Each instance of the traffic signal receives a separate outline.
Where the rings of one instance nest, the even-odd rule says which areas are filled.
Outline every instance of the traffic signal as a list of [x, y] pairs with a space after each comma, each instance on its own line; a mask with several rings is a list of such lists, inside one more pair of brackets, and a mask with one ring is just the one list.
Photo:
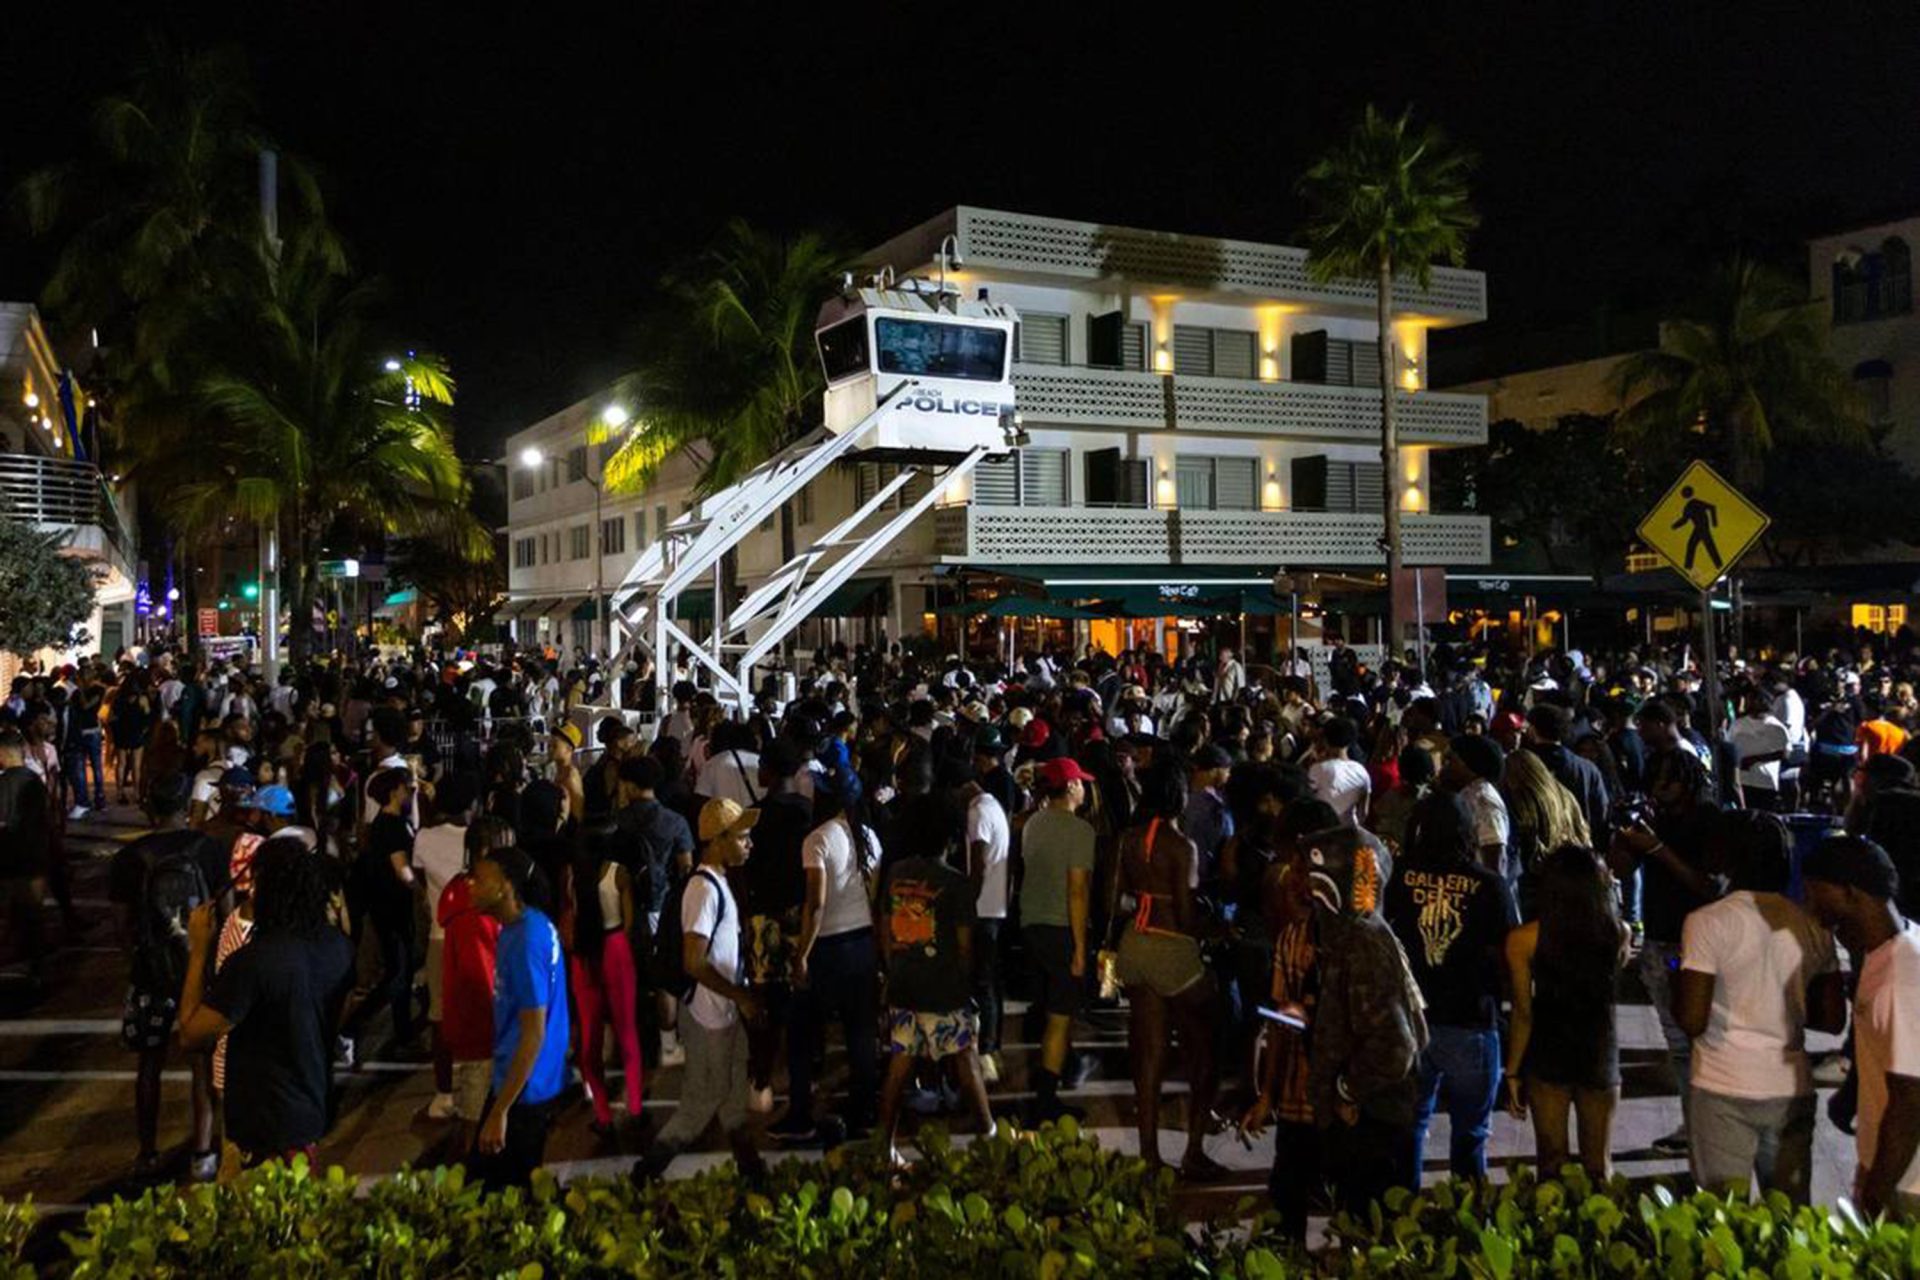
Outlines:
[[218, 601], [217, 608], [222, 611], [227, 611], [230, 607], [230, 601], [223, 597]]
[[253, 601], [258, 599], [260, 592], [259, 585], [255, 582], [248, 582], [243, 585], [242, 591], [243, 597], [249, 601]]

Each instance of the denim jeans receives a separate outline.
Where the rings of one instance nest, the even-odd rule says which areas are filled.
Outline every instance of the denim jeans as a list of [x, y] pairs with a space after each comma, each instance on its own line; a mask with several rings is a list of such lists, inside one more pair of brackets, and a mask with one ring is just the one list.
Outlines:
[[1691, 1171], [1701, 1188], [1715, 1191], [1734, 1186], [1744, 1195], [1752, 1180], [1757, 1180], [1762, 1193], [1779, 1190], [1795, 1204], [1806, 1205], [1810, 1199], [1811, 1149], [1815, 1122], [1815, 1095], [1766, 1099], [1736, 1098], [1696, 1088], [1692, 1090], [1689, 1108]]
[[973, 990], [979, 1016], [978, 1050], [982, 1055], [1000, 1051], [1004, 995], [1001, 973], [1000, 941], [1005, 920], [981, 918], [975, 921], [973, 932], [975, 967]]
[[878, 962], [872, 930], [862, 929], [817, 940], [809, 958], [807, 989], [795, 992], [789, 1044], [790, 1115], [811, 1119], [814, 1114], [813, 1056], [830, 1019], [839, 1021], [844, 1031], [850, 1067], [848, 1117], [858, 1125], [874, 1112], [878, 1097], [877, 994]]
[[1671, 1011], [1673, 976], [1677, 971], [1681, 948], [1678, 942], [1660, 942], [1648, 938], [1643, 945], [1636, 962], [1642, 984], [1655, 1010], [1673, 1064], [1678, 1076], [1684, 1123], [1689, 1106], [1691, 1041], [1676, 1021]]
[[1414, 1128], [1414, 1152], [1419, 1166], [1424, 1167], [1426, 1139], [1436, 1107], [1443, 1104], [1450, 1121], [1450, 1173], [1457, 1178], [1481, 1178], [1487, 1174], [1486, 1148], [1501, 1075], [1500, 1041], [1497, 1030], [1438, 1025], [1431, 1027], [1429, 1043], [1419, 1058], [1419, 1092]]
[[87, 802], [86, 769], [91, 766], [93, 780], [92, 807], [101, 808], [105, 807], [103, 749], [103, 733], [97, 730], [83, 730], [76, 745], [68, 751], [65, 765], [75, 805], [85, 806]]

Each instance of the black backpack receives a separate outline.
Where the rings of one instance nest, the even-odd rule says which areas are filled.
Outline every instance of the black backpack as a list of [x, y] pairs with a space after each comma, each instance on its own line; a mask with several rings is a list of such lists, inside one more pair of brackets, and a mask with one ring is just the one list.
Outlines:
[[179, 833], [192, 838], [150, 842], [142, 851], [142, 876], [136, 923], [138, 951], [146, 976], [163, 991], [176, 991], [184, 984], [187, 956], [187, 921], [193, 909], [213, 896], [199, 854], [206, 837], [196, 833]]
[[687, 886], [696, 877], [705, 878], [721, 891], [717, 906], [716, 928], [726, 920], [727, 897], [719, 877], [707, 868], [697, 867], [693, 873], [673, 887], [667, 896], [654, 942], [654, 965], [657, 987], [684, 1003], [691, 999], [697, 984], [689, 975], [684, 964], [682, 906]]

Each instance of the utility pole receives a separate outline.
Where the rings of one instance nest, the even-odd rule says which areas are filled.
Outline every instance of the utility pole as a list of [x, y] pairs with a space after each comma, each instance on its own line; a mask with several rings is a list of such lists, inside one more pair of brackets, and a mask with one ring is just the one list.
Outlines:
[[[281, 662], [278, 631], [280, 593], [279, 576], [280, 565], [278, 513], [261, 524], [259, 536], [259, 593], [263, 675], [270, 688], [277, 686]], [[277, 152], [264, 148], [259, 154], [259, 193], [265, 241], [271, 261], [277, 265], [281, 248], [277, 212]]]

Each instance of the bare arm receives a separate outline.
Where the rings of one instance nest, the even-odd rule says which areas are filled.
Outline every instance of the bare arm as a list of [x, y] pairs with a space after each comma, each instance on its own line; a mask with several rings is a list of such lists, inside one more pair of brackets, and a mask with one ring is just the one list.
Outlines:
[[1715, 975], [1683, 968], [1679, 974], [1671, 995], [1671, 1011], [1676, 1022], [1691, 1040], [1705, 1034], [1710, 1020], [1715, 986]]
[[1873, 1166], [1861, 1172], [1857, 1195], [1858, 1207], [1866, 1214], [1876, 1214], [1889, 1209], [1898, 1191], [1900, 1181], [1911, 1167], [1916, 1153], [1920, 1148], [1920, 1078], [1887, 1072], [1887, 1105], [1880, 1122]]
[[1090, 909], [1091, 874], [1088, 870], [1073, 869], [1068, 873], [1068, 911], [1073, 948], [1071, 972], [1076, 977], [1085, 975], [1087, 932]]
[[804, 872], [805, 882], [800, 933], [796, 942], [794, 959], [795, 981], [804, 982], [807, 963], [814, 945], [817, 940], [826, 898], [824, 871], [818, 868], [806, 868]]
[[1807, 1026], [1812, 1030], [1838, 1035], [1846, 1029], [1847, 1004], [1843, 977], [1838, 971], [1817, 975], [1809, 987], [1807, 1005]]
[[1506, 965], [1512, 990], [1512, 1015], [1507, 1039], [1505, 1071], [1508, 1076], [1517, 1078], [1522, 1070], [1530, 1042], [1532, 1017], [1532, 981], [1531, 970], [1538, 937], [1538, 925], [1529, 925], [1510, 931], [1505, 946]]

